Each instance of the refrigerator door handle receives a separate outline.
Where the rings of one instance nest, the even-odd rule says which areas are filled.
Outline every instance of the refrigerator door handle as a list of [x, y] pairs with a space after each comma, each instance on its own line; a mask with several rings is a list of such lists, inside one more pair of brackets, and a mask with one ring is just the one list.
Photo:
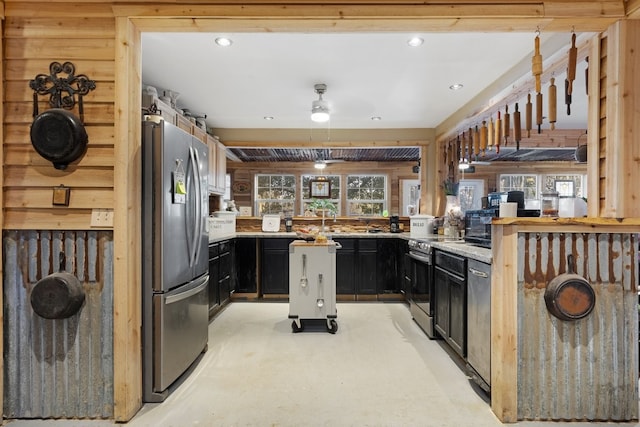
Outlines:
[[[193, 221], [193, 232], [191, 240], [190, 260], [189, 264], [192, 268], [196, 262], [197, 241], [199, 238], [197, 234], [198, 223], [196, 219], [197, 215], [193, 212], [189, 212], [188, 216], [192, 217]], [[191, 147], [189, 147], [189, 154], [191, 162], [192, 169], [191, 169], [193, 180], [194, 189], [200, 189], [199, 188], [199, 184], [197, 180], [197, 174], [196, 170], [200, 166], [195, 162], [194, 149]], [[199, 191], [195, 190], [195, 203], [199, 206]], [[190, 202], [189, 206], [192, 206]], [[197, 206], [196, 211], [197, 213]]]
[[194, 233], [194, 241], [196, 249], [194, 260], [194, 264], [199, 260], [200, 256], [201, 246], [200, 242], [203, 226], [202, 201], [203, 196], [202, 191], [202, 178], [200, 168], [200, 161], [198, 152], [195, 148], [191, 148], [195, 156], [195, 175], [197, 176], [196, 185], [197, 190], [196, 211], [196, 233]]
[[205, 288], [208, 286], [209, 275], [202, 278], [200, 283], [196, 286], [188, 291], [165, 297], [165, 304], [167, 305], [181, 301], [201, 292]]

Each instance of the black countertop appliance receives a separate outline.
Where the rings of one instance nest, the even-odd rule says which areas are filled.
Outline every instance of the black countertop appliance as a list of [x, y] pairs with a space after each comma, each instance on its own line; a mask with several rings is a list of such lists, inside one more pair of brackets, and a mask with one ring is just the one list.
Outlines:
[[403, 230], [400, 229], [400, 221], [399, 216], [395, 215], [390, 217], [390, 232], [393, 233], [399, 233]]

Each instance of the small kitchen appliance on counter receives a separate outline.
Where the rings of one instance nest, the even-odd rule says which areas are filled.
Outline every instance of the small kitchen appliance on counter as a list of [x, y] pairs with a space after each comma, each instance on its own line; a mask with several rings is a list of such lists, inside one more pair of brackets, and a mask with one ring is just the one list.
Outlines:
[[400, 227], [400, 221], [399, 216], [395, 215], [394, 215], [390, 217], [390, 232], [393, 233], [398, 233], [402, 232], [401, 228]]
[[278, 232], [280, 229], [280, 219], [281, 221], [280, 215], [276, 214], [265, 214], [262, 218], [262, 232]]
[[[469, 210], [465, 212], [465, 231], [464, 240], [468, 243], [487, 248], [491, 248], [491, 226], [493, 218], [500, 217], [500, 207], [476, 210]], [[517, 209], [517, 217], [540, 217], [540, 209]]]

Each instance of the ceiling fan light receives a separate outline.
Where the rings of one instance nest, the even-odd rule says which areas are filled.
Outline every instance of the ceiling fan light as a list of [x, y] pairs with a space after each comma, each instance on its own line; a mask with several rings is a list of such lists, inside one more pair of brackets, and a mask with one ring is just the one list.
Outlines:
[[311, 119], [312, 121], [320, 123], [327, 122], [330, 118], [329, 110], [326, 101], [322, 100], [316, 100], [312, 102]]

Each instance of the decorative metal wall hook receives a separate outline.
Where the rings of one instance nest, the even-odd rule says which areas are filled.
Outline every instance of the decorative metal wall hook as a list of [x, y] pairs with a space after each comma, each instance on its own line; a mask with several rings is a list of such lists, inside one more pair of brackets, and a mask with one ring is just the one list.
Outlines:
[[[95, 80], [91, 80], [84, 74], [75, 75], [75, 65], [69, 61], [62, 64], [58, 62], [52, 62], [49, 67], [49, 74], [39, 74], [32, 80], [29, 83], [30, 88], [34, 90], [34, 108], [33, 117], [38, 116], [37, 95], [49, 95], [49, 105], [54, 108], [62, 108], [68, 110], [73, 109], [76, 103], [76, 94], [78, 97], [79, 108], [81, 119], [83, 119], [83, 106], [82, 97], [96, 88]], [[59, 76], [62, 72], [66, 75]], [[66, 91], [67, 95], [62, 94]]]

